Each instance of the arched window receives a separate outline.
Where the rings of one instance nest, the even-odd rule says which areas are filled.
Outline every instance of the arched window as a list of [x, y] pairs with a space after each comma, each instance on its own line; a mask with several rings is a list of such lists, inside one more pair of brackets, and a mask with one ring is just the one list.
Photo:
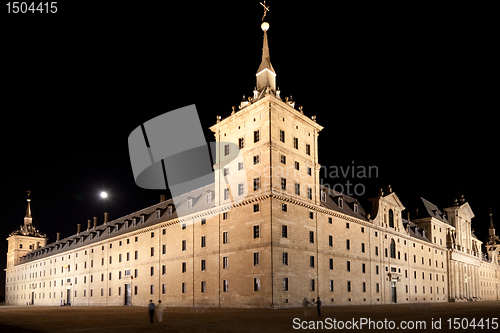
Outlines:
[[394, 215], [392, 209], [389, 209], [388, 215], [389, 223], [389, 227], [394, 228]]
[[395, 243], [394, 239], [391, 239], [390, 248], [390, 257], [392, 258], [396, 258], [396, 254]]

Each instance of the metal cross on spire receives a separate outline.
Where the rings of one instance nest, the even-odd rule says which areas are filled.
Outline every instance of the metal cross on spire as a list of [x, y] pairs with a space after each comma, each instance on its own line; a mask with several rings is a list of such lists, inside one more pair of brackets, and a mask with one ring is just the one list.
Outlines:
[[265, 3], [260, 2], [261, 6], [262, 5], [264, 9], [264, 14], [262, 18], [262, 20], [263, 22], [266, 15], [269, 10], [269, 6], [266, 6], [266, 1], [263, 2]]

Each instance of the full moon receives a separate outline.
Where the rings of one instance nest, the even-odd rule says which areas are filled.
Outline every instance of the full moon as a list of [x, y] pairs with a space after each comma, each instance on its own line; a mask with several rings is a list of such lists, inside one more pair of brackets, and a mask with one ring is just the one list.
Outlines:
[[101, 192], [100, 195], [102, 198], [107, 198], [107, 196], [108, 196], [106, 192]]

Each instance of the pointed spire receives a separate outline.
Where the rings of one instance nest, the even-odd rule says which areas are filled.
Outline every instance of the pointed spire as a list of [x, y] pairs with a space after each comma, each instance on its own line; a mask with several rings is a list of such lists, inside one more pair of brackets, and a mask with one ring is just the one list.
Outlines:
[[28, 218], [32, 218], [31, 214], [30, 203], [31, 200], [29, 199], [27, 199], [28, 202], [26, 212], [26, 216], [24, 217]]
[[[276, 92], [276, 73], [273, 68], [270, 61], [269, 48], [268, 43], [267, 32], [270, 26], [268, 22], [264, 22], [261, 24], [261, 28], [264, 32], [263, 44], [262, 55], [262, 60], [256, 74], [257, 80], [257, 90], [260, 91], [269, 87], [271, 91]], [[265, 12], [269, 11], [269, 7], [264, 7], [267, 8]]]
[[490, 219], [489, 230], [489, 234], [490, 238], [495, 236], [495, 228], [493, 223], [491, 207], [490, 206], [489, 213]]
[[29, 190], [27, 191], [28, 195], [27, 202], [28, 202], [26, 212], [26, 216], [24, 217], [28, 218], [32, 218], [31, 213], [30, 203], [31, 199], [29, 199], [29, 197], [31, 193], [31, 191]]

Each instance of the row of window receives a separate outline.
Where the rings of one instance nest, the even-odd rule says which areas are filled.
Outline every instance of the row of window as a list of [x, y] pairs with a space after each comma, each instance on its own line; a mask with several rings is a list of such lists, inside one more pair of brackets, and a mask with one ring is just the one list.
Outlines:
[[[257, 130], [253, 131], [253, 143], [256, 143], [260, 141], [260, 130]], [[238, 140], [238, 146], [240, 150], [244, 148], [245, 146], [245, 137], [240, 137]], [[293, 137], [293, 147], [298, 150], [299, 148], [299, 140], [297, 137]], [[311, 148], [310, 144], [305, 143], [305, 152], [307, 155], [311, 155]], [[230, 154], [230, 146], [231, 145], [227, 144], [224, 147], [224, 155], [226, 156]], [[280, 141], [284, 143], [285, 143], [285, 132], [284, 130], [280, 130]]]

